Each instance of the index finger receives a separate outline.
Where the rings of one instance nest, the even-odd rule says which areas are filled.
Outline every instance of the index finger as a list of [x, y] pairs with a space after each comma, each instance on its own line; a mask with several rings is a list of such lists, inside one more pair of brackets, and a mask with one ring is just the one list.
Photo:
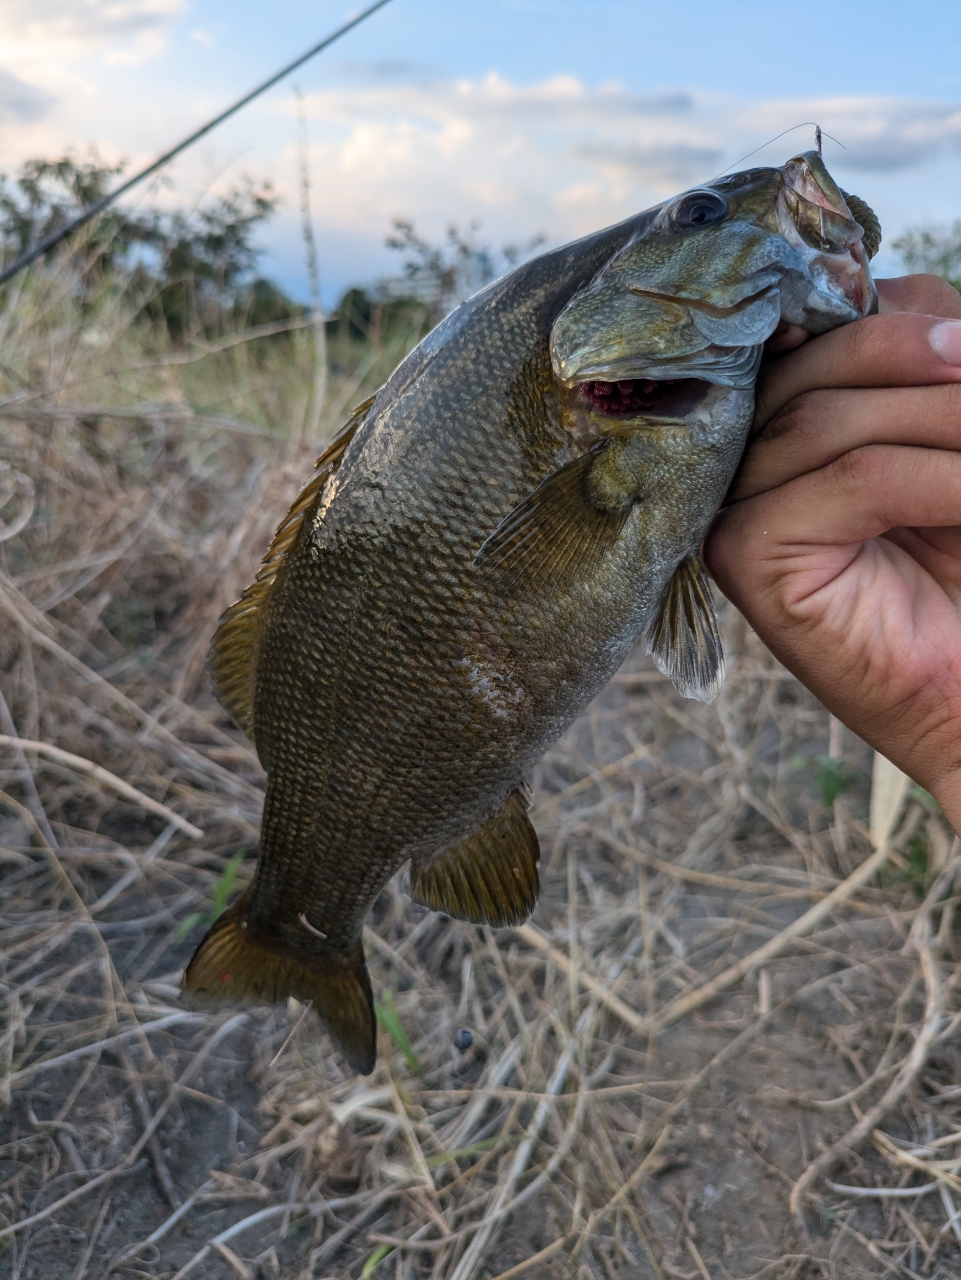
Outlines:
[[772, 359], [762, 371], [758, 386], [755, 426], [762, 429], [790, 400], [813, 389], [928, 385], [961, 381], [961, 321], [904, 312], [870, 316], [817, 337], [789, 354]]

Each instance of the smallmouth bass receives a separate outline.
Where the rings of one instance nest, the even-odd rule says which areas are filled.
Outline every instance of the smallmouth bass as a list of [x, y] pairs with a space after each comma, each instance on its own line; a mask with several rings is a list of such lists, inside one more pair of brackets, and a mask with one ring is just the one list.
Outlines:
[[268, 777], [259, 860], [250, 886], [210, 929], [185, 972], [184, 993], [196, 1001], [309, 1001], [352, 1068], [367, 1074], [375, 1061], [375, 1018], [361, 938], [366, 913], [387, 880], [406, 863], [415, 901], [467, 921], [507, 927], [528, 917], [538, 894], [538, 840], [527, 813], [525, 774], [604, 686], [640, 636], [682, 693], [710, 701], [723, 679], [723, 651], [698, 548], [731, 482], [747, 441], [763, 344], [783, 320], [818, 334], [871, 313], [877, 302], [868, 262], [881, 236], [872, 211], [840, 190], [813, 151], [783, 165], [736, 173], [520, 266], [460, 306], [403, 361], [382, 389], [353, 414], [280, 526], [257, 578], [221, 620], [210, 658], [217, 696], [255, 743]]

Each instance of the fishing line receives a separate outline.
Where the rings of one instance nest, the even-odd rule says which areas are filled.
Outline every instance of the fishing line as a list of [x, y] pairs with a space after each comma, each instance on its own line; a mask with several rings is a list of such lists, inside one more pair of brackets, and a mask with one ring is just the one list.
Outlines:
[[737, 165], [741, 164], [775, 141], [800, 128], [807, 127], [812, 127], [816, 129], [817, 148], [820, 155], [820, 140], [822, 136], [828, 138], [837, 143], [842, 149], [847, 150], [846, 146], [831, 135], [822, 131], [820, 125], [816, 122], [802, 122], [781, 132], [731, 164], [708, 181], [715, 181]]
[[63, 227], [47, 236], [33, 247], [22, 254], [8, 267], [0, 271], [0, 285], [4, 284], [20, 271], [60, 243], [140, 182], [156, 172], [194, 143], [271, 87], [312, 58], [387, 4], [389, 0], [376, 1], [256, 87], [115, 190], [88, 207]]

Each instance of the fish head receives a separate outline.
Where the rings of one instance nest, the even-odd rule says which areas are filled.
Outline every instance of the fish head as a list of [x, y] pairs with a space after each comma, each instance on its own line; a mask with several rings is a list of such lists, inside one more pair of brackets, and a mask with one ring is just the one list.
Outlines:
[[749, 420], [763, 345], [783, 320], [816, 335], [869, 314], [878, 307], [863, 229], [816, 151], [796, 156], [782, 166], [750, 169], [684, 193], [662, 205], [653, 220], [633, 236], [559, 314], [551, 330], [551, 361], [573, 419], [570, 430], [585, 439], [664, 420], [690, 423], [694, 418], [715, 431]]

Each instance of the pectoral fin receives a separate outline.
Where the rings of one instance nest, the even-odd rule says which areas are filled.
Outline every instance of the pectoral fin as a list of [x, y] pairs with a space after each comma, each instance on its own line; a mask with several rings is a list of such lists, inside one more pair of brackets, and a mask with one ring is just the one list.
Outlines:
[[590, 575], [616, 541], [630, 512], [630, 500], [609, 509], [600, 505], [591, 491], [590, 476], [605, 446], [598, 446], [550, 474], [528, 497], [519, 502], [478, 550], [473, 564], [500, 592], [522, 587], [527, 590], [557, 592]]
[[497, 814], [479, 831], [451, 849], [425, 863], [411, 862], [409, 890], [414, 901], [431, 909], [472, 923], [503, 927], [521, 924], [532, 913], [539, 890], [538, 864], [540, 843], [527, 815], [527, 802], [521, 791], [514, 791]]
[[670, 677], [677, 689], [683, 696], [711, 703], [716, 696], [724, 677], [724, 654], [712, 597], [699, 554], [695, 553], [681, 562], [665, 588], [657, 613], [648, 630], [647, 648], [659, 670]]

